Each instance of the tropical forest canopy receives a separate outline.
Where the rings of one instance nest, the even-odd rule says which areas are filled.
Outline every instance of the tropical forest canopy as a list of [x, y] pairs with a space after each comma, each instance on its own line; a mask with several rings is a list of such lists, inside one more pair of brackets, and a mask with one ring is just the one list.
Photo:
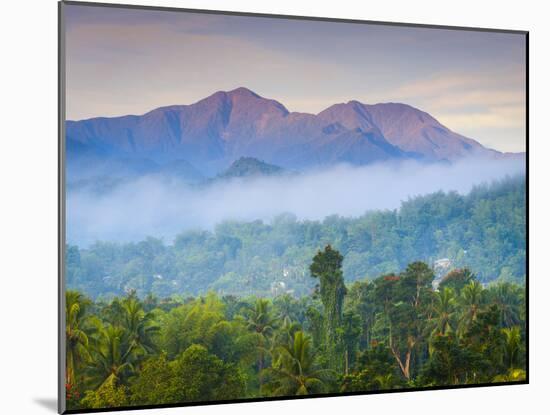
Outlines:
[[471, 270], [464, 268], [449, 271], [434, 290], [434, 271], [424, 262], [412, 262], [401, 272], [345, 284], [341, 253], [328, 245], [310, 259], [308, 276], [315, 288], [310, 295], [297, 298], [285, 293], [271, 298], [222, 296], [213, 292], [197, 297], [159, 299], [151, 294], [141, 300], [134, 292], [109, 300], [92, 300], [77, 291], [69, 290], [66, 295], [66, 329], [67, 349], [66, 394], [69, 409], [121, 407], [136, 405], [148, 405], [346, 392], [360, 392], [418, 387], [524, 381], [526, 377], [525, 288], [509, 282], [499, 282], [484, 288]]
[[341, 253], [343, 276], [346, 283], [362, 280], [371, 280], [382, 274], [399, 272], [412, 262], [423, 261], [436, 270], [437, 278], [454, 268], [468, 267], [474, 271], [477, 280], [483, 283], [494, 281], [522, 283], [525, 278], [526, 251], [525, 180], [523, 176], [477, 186], [467, 195], [439, 192], [416, 197], [403, 202], [399, 210], [373, 211], [356, 218], [329, 216], [322, 221], [298, 220], [292, 214], [280, 215], [270, 222], [222, 222], [212, 231], [202, 230], [183, 232], [170, 244], [152, 237], [137, 243], [98, 242], [84, 249], [72, 245], [66, 246], [67, 286], [96, 299], [106, 299], [134, 292], [142, 299], [150, 292], [162, 299], [174, 295], [195, 296], [214, 291], [221, 295], [272, 297], [286, 293], [299, 297], [311, 294], [315, 285], [308, 268], [316, 252], [329, 244]]

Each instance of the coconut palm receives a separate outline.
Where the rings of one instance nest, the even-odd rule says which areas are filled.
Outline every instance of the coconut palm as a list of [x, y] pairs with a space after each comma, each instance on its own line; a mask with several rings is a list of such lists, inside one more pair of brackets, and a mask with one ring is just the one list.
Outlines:
[[257, 346], [259, 355], [258, 358], [258, 371], [260, 372], [263, 370], [265, 353], [268, 340], [272, 336], [275, 326], [276, 320], [272, 315], [269, 308], [269, 301], [265, 299], [257, 299], [250, 313], [246, 322], [247, 328], [248, 330], [253, 332], [257, 339]]
[[265, 377], [269, 380], [264, 386], [264, 391], [274, 396], [304, 395], [324, 392], [327, 388], [326, 382], [328, 378], [333, 372], [328, 369], [321, 369], [316, 366], [311, 340], [303, 331], [299, 331], [294, 334], [292, 341], [288, 344], [277, 347], [273, 352], [272, 366], [263, 370], [261, 377]]
[[285, 294], [279, 296], [274, 299], [274, 304], [278, 310], [278, 316], [282, 321], [286, 318], [293, 320], [294, 318], [294, 312], [295, 306], [293, 298], [289, 294]]
[[513, 326], [515, 327], [501, 329], [505, 339], [504, 346], [504, 361], [508, 368], [510, 369], [514, 368], [518, 361], [519, 354], [521, 343], [521, 335], [519, 326]]
[[488, 291], [489, 297], [492, 303], [496, 305], [499, 311], [500, 317], [500, 327], [511, 327], [518, 324], [521, 320], [520, 314], [522, 309], [524, 309], [523, 299], [524, 293], [523, 289], [513, 284], [507, 283], [502, 283], [492, 287]]
[[157, 348], [154, 342], [154, 337], [159, 331], [159, 326], [154, 323], [154, 319], [152, 313], [145, 313], [141, 302], [136, 297], [129, 297], [122, 303], [123, 317], [123, 326], [128, 332], [129, 347], [131, 348], [132, 352], [138, 355], [144, 355], [155, 352]]
[[302, 329], [300, 324], [291, 320], [287, 315], [282, 320], [282, 322], [277, 330], [274, 332], [272, 342], [273, 343], [278, 345], [283, 344], [287, 344], [291, 342], [296, 332]]
[[89, 305], [89, 301], [81, 294], [75, 291], [68, 290], [66, 293], [66, 384], [73, 385], [76, 379], [76, 371], [81, 364], [90, 360], [89, 345], [88, 335], [85, 329], [87, 321], [86, 309]]
[[127, 378], [134, 370], [133, 364], [134, 356], [130, 345], [127, 331], [121, 327], [109, 324], [98, 327], [98, 331], [95, 340], [94, 366], [90, 369], [90, 373], [93, 383], [100, 387], [104, 382], [116, 380], [116, 383]]
[[430, 326], [432, 329], [432, 335], [437, 334], [445, 335], [453, 329], [456, 307], [456, 302], [453, 289], [449, 287], [445, 287], [434, 294], [433, 313]]
[[460, 323], [461, 333], [465, 332], [467, 329], [477, 317], [478, 312], [481, 305], [483, 289], [482, 285], [477, 281], [472, 281], [462, 288], [460, 302], [463, 308], [463, 312]]

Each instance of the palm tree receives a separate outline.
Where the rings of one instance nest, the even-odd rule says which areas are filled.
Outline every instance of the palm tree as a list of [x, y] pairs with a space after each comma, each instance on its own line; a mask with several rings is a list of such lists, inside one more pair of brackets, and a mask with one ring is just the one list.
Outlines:
[[456, 302], [453, 288], [445, 287], [437, 293], [435, 293], [433, 307], [434, 315], [431, 320], [432, 335], [439, 334], [444, 335], [451, 331], [453, 327], [454, 321]]
[[464, 309], [460, 324], [462, 333], [466, 330], [477, 317], [478, 312], [481, 305], [483, 289], [482, 285], [477, 281], [472, 281], [462, 288], [460, 301]]
[[302, 329], [300, 324], [291, 320], [287, 315], [282, 320], [282, 322], [278, 328], [273, 335], [272, 343], [277, 344], [287, 344], [292, 341], [295, 333], [296, 332]]
[[510, 369], [514, 368], [517, 362], [521, 343], [521, 337], [519, 325], [514, 327], [501, 329], [505, 337], [504, 350], [504, 359], [507, 366]]
[[507, 283], [502, 283], [489, 289], [489, 295], [492, 302], [497, 305], [500, 316], [500, 327], [511, 327], [520, 323], [521, 319], [520, 314], [523, 308], [523, 298], [524, 292], [522, 288], [513, 284]]
[[269, 308], [269, 301], [265, 299], [257, 299], [252, 310], [251, 311], [246, 322], [248, 330], [252, 331], [257, 338], [257, 346], [259, 354], [258, 361], [258, 373], [263, 370], [265, 350], [266, 350], [266, 343], [273, 333], [276, 321], [271, 314]]
[[277, 347], [273, 353], [272, 366], [263, 370], [261, 376], [269, 379], [264, 388], [269, 393], [273, 396], [305, 395], [315, 393], [323, 393], [326, 389], [326, 382], [332, 371], [328, 369], [319, 369], [316, 365], [310, 337], [306, 335], [303, 331], [299, 331], [294, 334], [292, 341], [288, 344]]
[[126, 331], [122, 327], [109, 324], [98, 327], [97, 337], [95, 341], [94, 367], [90, 368], [90, 373], [95, 384], [99, 386], [106, 382], [119, 382], [126, 378], [134, 369], [132, 348], [129, 343], [129, 339]]
[[159, 332], [160, 327], [154, 323], [154, 316], [150, 313], [145, 313], [141, 303], [136, 297], [127, 297], [122, 304], [123, 316], [123, 326], [128, 332], [129, 346], [133, 353], [140, 355], [144, 355], [155, 352], [157, 348], [154, 342], [154, 336]]
[[83, 295], [75, 291], [66, 291], [66, 384], [73, 385], [76, 379], [76, 373], [77, 369], [82, 363], [90, 360], [89, 345], [89, 340], [85, 328], [87, 320], [86, 309], [89, 305], [89, 301], [83, 297]]

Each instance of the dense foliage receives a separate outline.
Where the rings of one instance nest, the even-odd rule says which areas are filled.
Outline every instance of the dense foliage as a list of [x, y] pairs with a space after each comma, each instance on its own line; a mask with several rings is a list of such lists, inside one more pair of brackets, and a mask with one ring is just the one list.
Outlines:
[[176, 403], [341, 392], [384, 390], [400, 388], [516, 381], [525, 380], [525, 287], [508, 282], [499, 282], [484, 287], [469, 269], [457, 269], [448, 274], [438, 288], [434, 288], [434, 271], [424, 262], [412, 262], [399, 274], [386, 274], [372, 280], [360, 280], [344, 286], [341, 254], [329, 245], [310, 259], [311, 279], [316, 284], [312, 295], [299, 298], [284, 294], [269, 298], [221, 296], [213, 292], [197, 297], [159, 299], [151, 294], [141, 300], [134, 292], [109, 300], [92, 300], [77, 291], [67, 291], [66, 306], [67, 365], [66, 384], [69, 409]]
[[384, 273], [398, 272], [411, 262], [421, 260], [433, 266], [441, 259], [447, 259], [447, 269], [437, 271], [441, 275], [450, 269], [468, 267], [476, 270], [477, 279], [484, 283], [495, 280], [522, 283], [525, 277], [526, 252], [525, 177], [518, 177], [476, 187], [467, 195], [440, 192], [413, 198], [403, 202], [399, 210], [369, 212], [358, 218], [328, 217], [322, 221], [300, 221], [291, 215], [282, 215], [269, 222], [227, 222], [219, 224], [214, 231], [190, 231], [179, 235], [171, 245], [153, 237], [137, 243], [120, 244], [107, 242], [98, 242], [84, 249], [68, 245], [66, 258], [68, 287], [84, 292], [92, 298], [111, 298], [135, 290], [141, 298], [151, 292], [162, 298], [175, 294], [201, 295], [214, 290], [220, 295], [256, 295], [269, 298], [287, 291], [297, 296], [310, 295], [315, 282], [309, 277], [308, 266], [317, 251], [329, 243], [344, 256], [343, 272], [347, 282], [373, 278]]

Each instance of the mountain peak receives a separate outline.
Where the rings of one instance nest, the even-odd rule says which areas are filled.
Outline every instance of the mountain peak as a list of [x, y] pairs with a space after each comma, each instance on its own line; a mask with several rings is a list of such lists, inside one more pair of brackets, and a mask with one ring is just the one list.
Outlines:
[[229, 99], [232, 103], [234, 107], [239, 107], [244, 110], [246, 115], [256, 114], [256, 118], [260, 118], [263, 113], [279, 114], [285, 116], [290, 112], [278, 101], [260, 96], [248, 88], [242, 87], [237, 88], [227, 92], [223, 92]]
[[251, 90], [245, 87], [239, 87], [237, 88], [227, 92], [228, 95], [231, 96], [250, 97], [257, 98], [263, 98]]
[[234, 161], [231, 166], [220, 176], [224, 178], [241, 177], [246, 177], [266, 175], [268, 176], [281, 174], [284, 170], [281, 167], [271, 164], [265, 162], [253, 157], [241, 157]]
[[229, 91], [220, 90], [197, 102], [198, 103], [212, 103], [221, 104], [233, 102], [239, 102], [244, 103], [253, 101], [258, 100], [264, 100], [269, 101], [249, 89], [244, 87], [239, 87]]

